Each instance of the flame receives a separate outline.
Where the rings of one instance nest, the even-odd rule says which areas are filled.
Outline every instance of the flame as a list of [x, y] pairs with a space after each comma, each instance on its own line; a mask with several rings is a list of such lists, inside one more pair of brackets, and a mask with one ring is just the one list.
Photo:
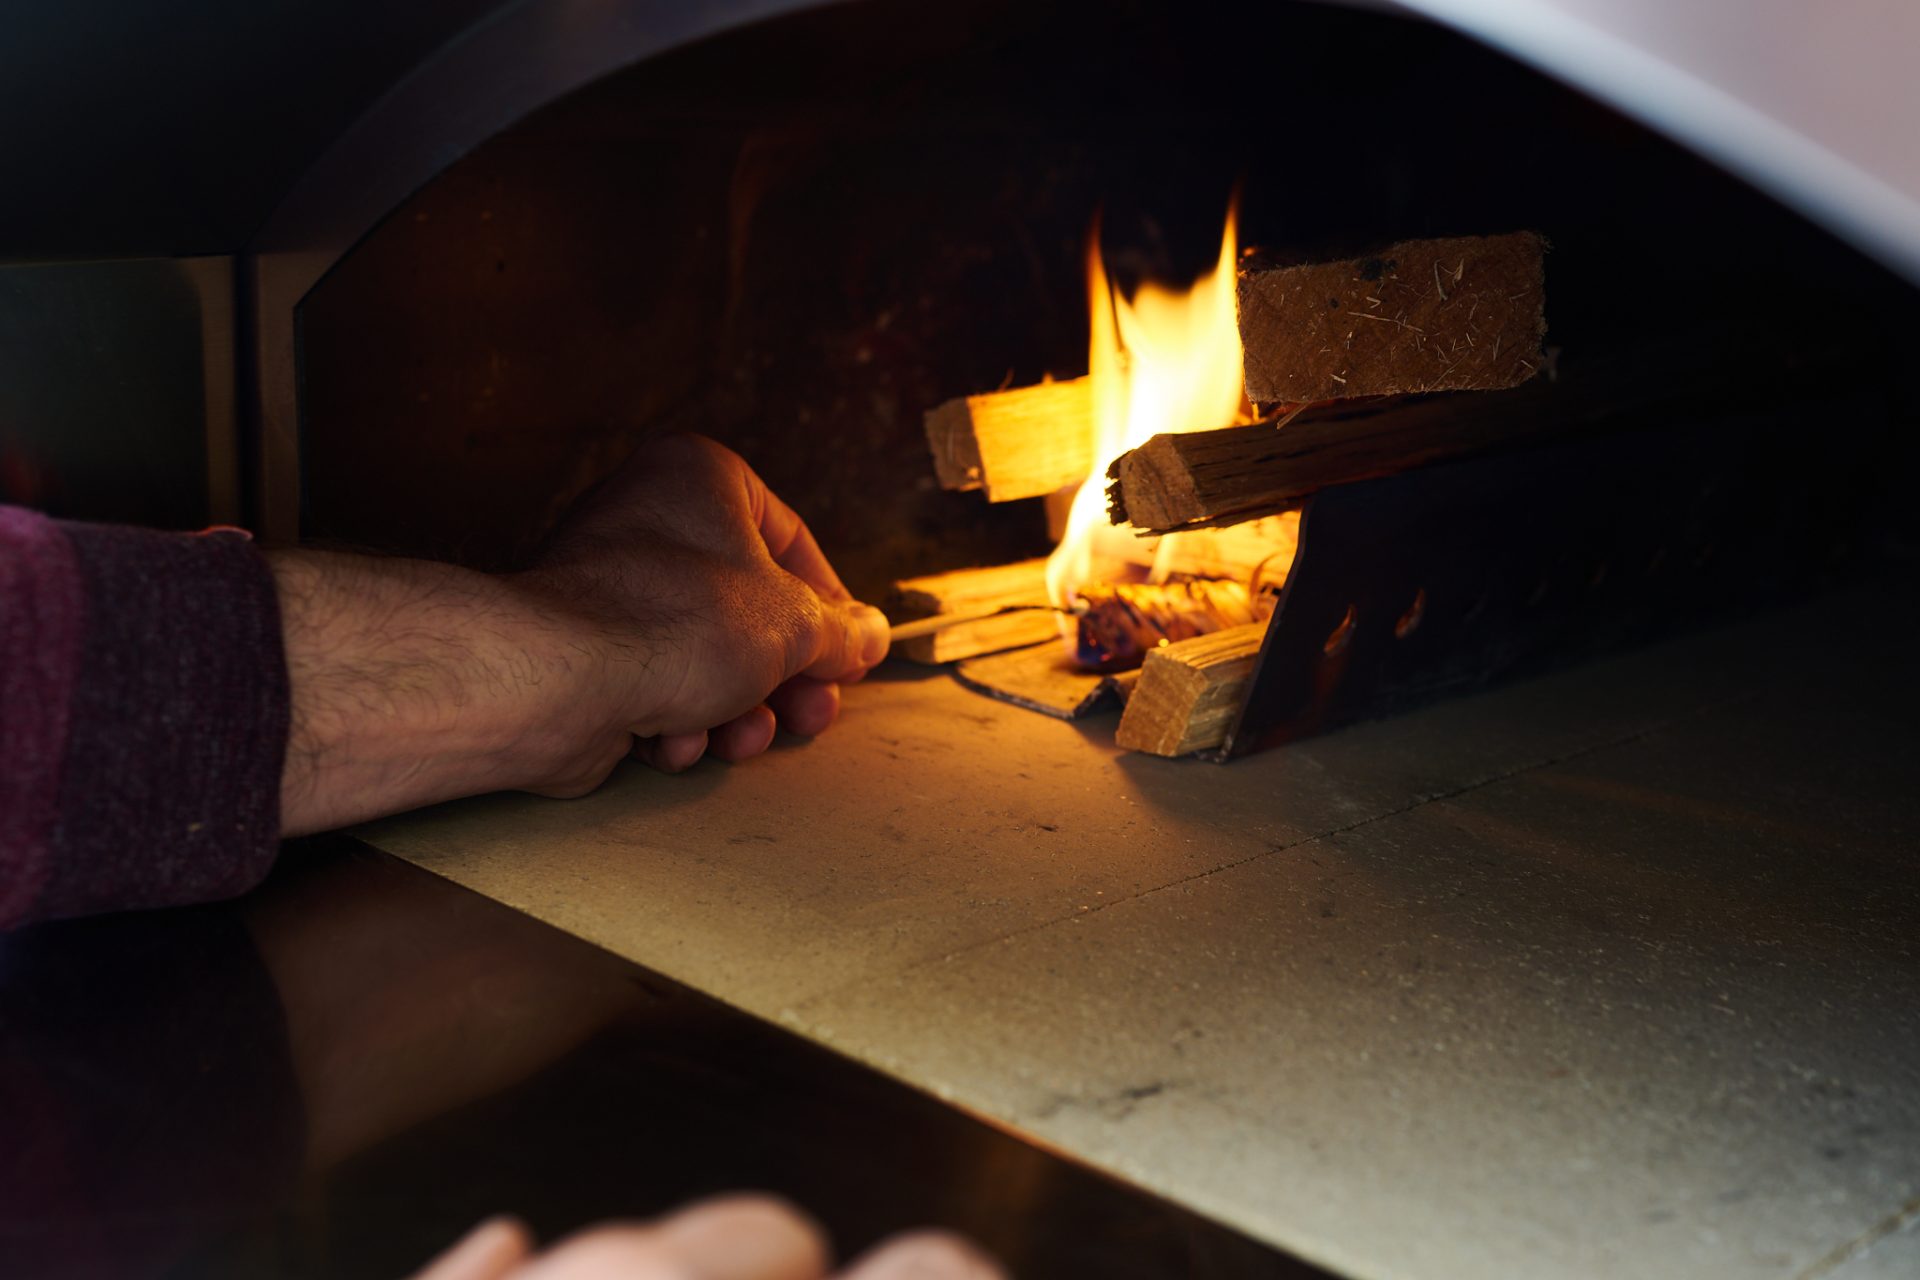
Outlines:
[[[1082, 584], [1140, 579], [1143, 545], [1133, 528], [1109, 525], [1105, 495], [1107, 469], [1116, 458], [1157, 434], [1213, 429], [1251, 419], [1243, 386], [1243, 356], [1236, 315], [1237, 208], [1229, 208], [1215, 265], [1184, 290], [1147, 282], [1129, 299], [1114, 287], [1102, 264], [1098, 219], [1090, 235], [1087, 262], [1091, 331], [1089, 362], [1095, 435], [1094, 467], [1074, 498], [1062, 540], [1048, 561], [1048, 593], [1055, 606], [1071, 607]], [[1181, 534], [1158, 539], [1147, 575], [1148, 581], [1163, 582]]]

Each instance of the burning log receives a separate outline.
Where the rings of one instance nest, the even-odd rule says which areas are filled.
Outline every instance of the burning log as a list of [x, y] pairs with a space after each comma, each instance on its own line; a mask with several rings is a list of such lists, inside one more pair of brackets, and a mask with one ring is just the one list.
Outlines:
[[930, 632], [924, 627], [897, 637], [893, 654], [916, 662], [936, 664], [1055, 639], [1060, 627], [1048, 604], [1044, 557], [1000, 566], [961, 570], [895, 582], [887, 612], [896, 619], [950, 622]]
[[1208, 578], [1229, 579], [1250, 585], [1256, 593], [1264, 589], [1276, 590], [1285, 582], [1298, 548], [1299, 512], [1288, 511], [1227, 526], [1183, 531], [1178, 538], [1160, 542], [1135, 538], [1138, 564], [1144, 568], [1158, 567], [1163, 578]]
[[1049, 383], [951, 400], [928, 412], [924, 422], [940, 485], [951, 490], [983, 490], [988, 501], [996, 503], [1051, 493], [1084, 480], [1094, 467], [1091, 382], [1085, 378]]
[[1129, 695], [1115, 736], [1121, 748], [1169, 757], [1184, 755], [1221, 745], [1231, 728], [1252, 679], [1266, 624], [1256, 622], [1172, 643], [1148, 652]]
[[[1833, 341], [1797, 335], [1693, 335], [1599, 355], [1571, 353], [1557, 362], [1555, 377], [1490, 394], [1312, 406], [1291, 420], [1153, 438], [1109, 467], [1109, 518], [1154, 533], [1239, 522], [1296, 506], [1302, 498], [1321, 489], [1487, 451], [1638, 428], [1690, 414], [1720, 415], [1736, 404], [1763, 402], [1790, 394], [1819, 394], [1841, 376], [1843, 349]], [[1737, 386], [1701, 376], [1704, 351], [1735, 350], [1753, 377]]]
[[1402, 242], [1371, 256], [1330, 263], [1243, 270], [1238, 279], [1239, 321], [1247, 396], [1256, 403], [1301, 403], [1340, 398], [1445, 390], [1506, 388], [1530, 379], [1542, 366], [1541, 345], [1545, 333], [1543, 256], [1547, 244], [1537, 233], [1522, 232], [1505, 235]]
[[1082, 586], [1075, 660], [1084, 668], [1096, 671], [1120, 671], [1140, 665], [1145, 656], [1170, 644], [1248, 624], [1271, 611], [1271, 596], [1254, 597], [1245, 581], [1199, 580], [1184, 583], [1094, 585]]
[[1585, 421], [1579, 414], [1548, 414], [1546, 384], [1496, 397], [1394, 403], [1357, 413], [1320, 406], [1295, 420], [1157, 437], [1116, 459], [1109, 469], [1109, 515], [1116, 524], [1131, 524], [1144, 532], [1161, 533], [1208, 524], [1230, 524], [1290, 508], [1318, 489], [1399, 472], [1577, 428]]
[[[1532, 232], [1404, 242], [1369, 257], [1319, 264], [1241, 270], [1238, 280], [1239, 328], [1248, 398], [1261, 404], [1298, 403], [1436, 390], [1505, 388], [1521, 383], [1543, 367], [1545, 240]], [[983, 491], [989, 501], [1001, 502], [1053, 493], [1082, 480], [1096, 463], [1091, 379], [1083, 378], [953, 399], [926, 414], [926, 430], [938, 477], [945, 489]]]
[[[887, 611], [894, 620], [894, 654], [917, 663], [941, 664], [1057, 638], [1061, 613], [1048, 605], [1044, 558], [1010, 564], [907, 579], [894, 583]], [[1128, 539], [1129, 572], [1143, 578], [1158, 560], [1162, 575], [1178, 579], [1221, 579], [1225, 582], [1176, 582], [1164, 588], [1131, 582], [1121, 588], [1091, 588], [1080, 595], [1096, 627], [1116, 636], [1126, 628], [1129, 608], [1150, 619], [1184, 598], [1220, 618], [1234, 591], [1243, 599], [1263, 597], [1285, 582], [1298, 542], [1298, 514], [1290, 512], [1224, 529], [1193, 531], [1162, 547], [1149, 540]], [[1171, 633], [1141, 629], [1132, 660]]]

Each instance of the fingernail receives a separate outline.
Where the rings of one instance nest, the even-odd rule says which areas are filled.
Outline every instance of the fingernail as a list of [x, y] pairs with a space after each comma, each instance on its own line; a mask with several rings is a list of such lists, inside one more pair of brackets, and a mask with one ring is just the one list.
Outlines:
[[861, 660], [863, 665], [870, 668], [879, 664], [887, 655], [890, 645], [890, 625], [882, 612], [870, 605], [854, 601], [850, 606], [857, 627], [861, 633]]

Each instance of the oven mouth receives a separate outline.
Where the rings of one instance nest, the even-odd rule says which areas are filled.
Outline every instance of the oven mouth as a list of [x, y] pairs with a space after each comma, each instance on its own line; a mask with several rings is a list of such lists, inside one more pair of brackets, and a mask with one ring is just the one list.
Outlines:
[[[988, 504], [935, 482], [920, 418], [953, 397], [1083, 375], [1088, 343], [1081, 258], [1089, 213], [1101, 208], [1116, 279], [1191, 278], [1208, 256], [1228, 190], [1242, 189], [1246, 239], [1284, 261], [1322, 260], [1406, 237], [1537, 227], [1553, 244], [1548, 312], [1559, 374], [1528, 411], [1582, 423], [1575, 439], [1344, 483], [1301, 497], [1298, 554], [1214, 757], [1222, 758], [1815, 590], [1878, 545], [1903, 451], [1890, 353], [1914, 326], [1910, 289], [1709, 165], [1559, 85], [1444, 30], [1376, 12], [1278, 5], [1229, 32], [1244, 47], [1289, 49], [1283, 94], [1271, 72], [1218, 70], [1218, 21], [1169, 7], [959, 5], [930, 19], [914, 6], [873, 2], [789, 15], [641, 62], [524, 118], [407, 199], [325, 277], [300, 304], [300, 480], [307, 536], [500, 568], [523, 562], [560, 509], [653, 431], [698, 430], [738, 449], [809, 521], [857, 595], [878, 600], [892, 581], [1039, 556], [1051, 542], [1042, 501]], [[1030, 700], [1055, 713], [1101, 705], [1046, 689]], [[1845, 424], [1818, 451], [1806, 448], [1805, 423], [1818, 417]], [[1850, 316], [1855, 341], [1834, 341], [1831, 317]]]

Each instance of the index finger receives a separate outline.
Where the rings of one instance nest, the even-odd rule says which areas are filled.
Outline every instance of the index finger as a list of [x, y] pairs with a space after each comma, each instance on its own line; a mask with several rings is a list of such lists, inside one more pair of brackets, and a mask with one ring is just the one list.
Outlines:
[[842, 602], [853, 598], [818, 545], [803, 519], [748, 468], [747, 473], [752, 508], [756, 512], [759, 531], [771, 555], [780, 566], [805, 582], [824, 599]]

